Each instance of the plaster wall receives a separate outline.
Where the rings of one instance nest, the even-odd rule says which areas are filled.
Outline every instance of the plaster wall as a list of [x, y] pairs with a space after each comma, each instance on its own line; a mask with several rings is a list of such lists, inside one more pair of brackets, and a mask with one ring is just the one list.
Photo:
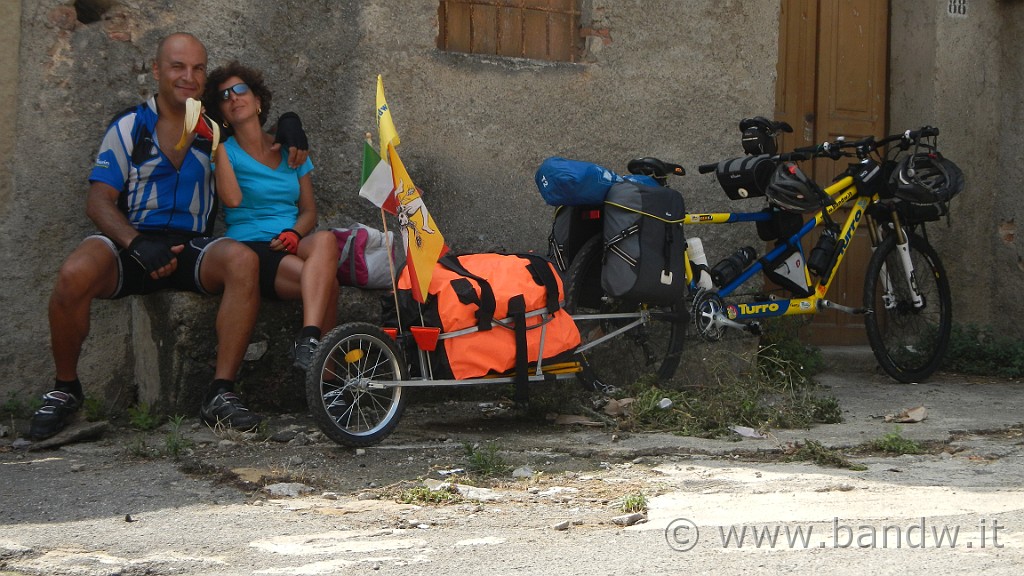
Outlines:
[[[363, 134], [374, 131], [374, 79], [381, 73], [402, 142], [399, 151], [453, 250], [545, 250], [552, 209], [542, 202], [531, 177], [543, 158], [556, 154], [594, 161], [623, 172], [628, 159], [649, 154], [686, 165], [691, 174], [676, 184], [694, 205], [710, 211], [730, 206], [713, 177], [696, 175], [695, 165], [740, 153], [737, 123], [742, 117], [772, 114], [777, 46], [778, 3], [774, 0], [649, 0], [583, 0], [584, 28], [591, 30], [583, 63], [567, 64], [479, 57], [437, 51], [437, 0], [288, 0], [272, 3], [253, 0], [133, 0], [107, 1], [23, 0], [20, 15], [19, 39], [3, 46], [19, 45], [15, 70], [7, 59], [4, 74], [17, 76], [16, 118], [0, 115], [0, 125], [13, 135], [9, 189], [0, 187], [0, 266], [5, 271], [0, 314], [6, 328], [0, 336], [0, 399], [12, 392], [34, 394], [50, 387], [53, 373], [45, 306], [61, 259], [94, 228], [82, 212], [87, 176], [103, 129], [113, 114], [148, 96], [154, 88], [149, 69], [159, 37], [177, 30], [191, 31], [207, 43], [212, 67], [234, 58], [263, 69], [275, 93], [273, 117], [287, 109], [300, 113], [310, 137], [322, 225], [380, 224], [376, 210], [357, 196]], [[92, 328], [79, 369], [89, 390], [103, 389], [108, 397], [132, 398], [139, 383], [149, 390], [155, 385], [148, 367], [173, 365], [169, 359], [138, 360], [138, 354], [159, 354], [161, 340], [184, 328], [150, 316], [167, 301], [142, 306], [126, 301], [95, 303]], [[712, 262], [757, 239], [752, 230], [705, 241]], [[101, 18], [85, 24], [75, 6], [100, 8]], [[194, 346], [199, 365], [213, 360], [213, 346]], [[18, 2], [7, 1], [1, 18], [16, 23]]]
[[950, 15], [947, 2], [892, 1], [890, 92], [890, 127], [895, 130], [929, 124], [941, 128], [940, 148], [963, 169], [967, 179], [965, 192], [953, 201], [950, 221], [931, 225], [929, 239], [938, 250], [947, 269], [953, 293], [955, 323], [972, 323], [991, 327], [996, 333], [1024, 338], [1024, 303], [1018, 296], [1024, 281], [1024, 242], [1014, 233], [1021, 216], [1019, 185], [1022, 176], [1020, 122], [1021, 117], [1022, 63], [1017, 47], [1024, 22], [1024, 3], [989, 0], [971, 0], [964, 15]]

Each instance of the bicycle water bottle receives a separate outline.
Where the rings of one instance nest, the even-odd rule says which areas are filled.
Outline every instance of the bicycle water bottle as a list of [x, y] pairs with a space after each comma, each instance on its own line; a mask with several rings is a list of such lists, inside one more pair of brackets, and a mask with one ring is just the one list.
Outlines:
[[810, 271], [819, 276], [827, 276], [832, 267], [835, 263], [837, 254], [838, 240], [837, 235], [832, 229], [826, 229], [823, 232], [814, 248], [813, 248], [807, 261], [807, 267]]
[[701, 239], [696, 237], [687, 238], [687, 246], [688, 252], [693, 268], [693, 272], [696, 279], [696, 283], [699, 288], [710, 289], [713, 287], [712, 279], [708, 271], [708, 262], [706, 257]]
[[717, 263], [711, 270], [711, 277], [715, 285], [721, 287], [730, 283], [738, 277], [743, 271], [748, 266], [758, 258], [756, 251], [753, 247], [748, 246], [740, 249], [730, 256]]

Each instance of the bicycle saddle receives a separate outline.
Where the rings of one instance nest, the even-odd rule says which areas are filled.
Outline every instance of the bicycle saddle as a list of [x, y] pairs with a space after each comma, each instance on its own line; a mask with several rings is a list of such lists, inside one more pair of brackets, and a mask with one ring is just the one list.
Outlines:
[[651, 176], [662, 181], [670, 174], [679, 175], [685, 175], [685, 169], [679, 165], [665, 162], [653, 157], [642, 158], [630, 160], [627, 165], [627, 169], [631, 174], [646, 175]]

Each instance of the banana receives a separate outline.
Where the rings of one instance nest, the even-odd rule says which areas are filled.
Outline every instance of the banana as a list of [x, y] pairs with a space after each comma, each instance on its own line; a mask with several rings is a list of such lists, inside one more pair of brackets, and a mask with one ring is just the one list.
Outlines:
[[180, 150], [188, 144], [189, 136], [194, 133], [210, 140], [212, 144], [211, 151], [211, 155], [215, 152], [220, 140], [220, 131], [219, 126], [203, 113], [202, 103], [194, 99], [190, 98], [186, 102], [186, 106], [183, 131], [182, 135], [175, 147], [176, 150]]

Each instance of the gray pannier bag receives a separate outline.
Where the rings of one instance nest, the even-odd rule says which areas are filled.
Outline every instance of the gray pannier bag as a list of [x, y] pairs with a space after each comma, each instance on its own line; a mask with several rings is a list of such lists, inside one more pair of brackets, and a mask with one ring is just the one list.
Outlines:
[[631, 182], [622, 182], [612, 186], [605, 200], [603, 235], [605, 250], [602, 271], [602, 288], [609, 296], [656, 305], [670, 305], [684, 298], [686, 291], [685, 264], [685, 240], [683, 232], [684, 202], [680, 193], [668, 187], [650, 187]]

